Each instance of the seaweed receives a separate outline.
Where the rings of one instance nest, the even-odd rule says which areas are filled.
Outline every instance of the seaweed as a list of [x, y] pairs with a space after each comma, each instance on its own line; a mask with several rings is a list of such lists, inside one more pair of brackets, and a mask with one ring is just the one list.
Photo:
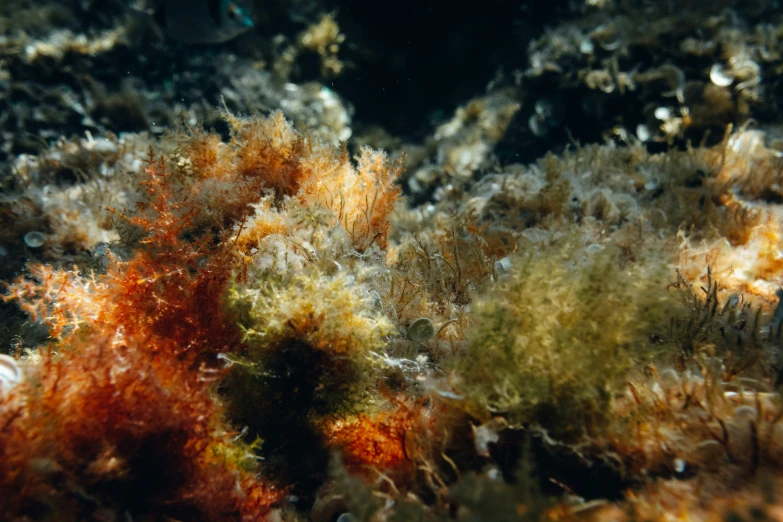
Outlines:
[[512, 268], [507, 278], [492, 288], [489, 295], [478, 302], [474, 313], [477, 324], [468, 339], [464, 355], [456, 359], [455, 367], [461, 379], [460, 391], [481, 409], [505, 416], [512, 424], [543, 427], [555, 438], [573, 439], [585, 435], [597, 435], [610, 419], [610, 406], [614, 397], [621, 393], [627, 373], [633, 366], [655, 354], [648, 337], [663, 323], [668, 301], [660, 268], [648, 260], [620, 270], [617, 249], [609, 248], [586, 257], [570, 240], [540, 252], [526, 252], [512, 259]]

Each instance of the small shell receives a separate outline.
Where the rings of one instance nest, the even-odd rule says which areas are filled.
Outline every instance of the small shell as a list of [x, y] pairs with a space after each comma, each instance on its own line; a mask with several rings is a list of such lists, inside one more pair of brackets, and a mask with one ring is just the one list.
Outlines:
[[496, 444], [500, 439], [499, 433], [508, 427], [506, 420], [501, 417], [496, 417], [479, 426], [472, 425], [472, 429], [474, 438], [474, 446], [477, 454], [486, 457], [490, 457], [489, 448], [490, 443]]
[[672, 387], [678, 385], [680, 382], [680, 378], [679, 374], [675, 370], [671, 368], [666, 368], [668, 369], [661, 370], [659, 374], [662, 382], [668, 387]]
[[713, 84], [722, 87], [726, 87], [732, 84], [734, 80], [734, 75], [730, 71], [726, 71], [721, 64], [714, 64], [711, 69], [710, 74], [710, 78]]
[[673, 465], [675, 472], [680, 473], [680, 474], [684, 472], [686, 468], [686, 462], [679, 458], [675, 458], [673, 462]]
[[672, 115], [671, 111], [668, 107], [662, 106], [655, 109], [654, 114], [655, 118], [662, 121], [665, 121], [670, 119]]
[[321, 489], [318, 494], [311, 510], [310, 519], [314, 522], [331, 522], [338, 518], [338, 514], [344, 514], [346, 511], [346, 504], [344, 495], [333, 491], [336, 489], [333, 483], [326, 483]]
[[709, 469], [715, 469], [719, 466], [726, 455], [724, 447], [717, 441], [713, 439], [708, 439], [700, 442], [696, 447], [693, 454], [699, 464]]
[[554, 110], [554, 104], [550, 100], [542, 99], [538, 99], [534, 106], [535, 113], [544, 118], [551, 117]]
[[499, 275], [506, 273], [510, 270], [512, 266], [512, 261], [507, 257], [505, 257], [500, 259], [495, 262], [495, 270]]
[[739, 295], [735, 294], [731, 294], [727, 299], [721, 312], [722, 313], [728, 311], [737, 309], [740, 299]]
[[0, 393], [6, 392], [18, 384], [23, 380], [23, 374], [21, 369], [13, 358], [7, 355], [0, 354]]
[[45, 241], [45, 236], [40, 232], [36, 231], [33, 231], [26, 233], [23, 239], [26, 245], [31, 248], [39, 248], [44, 245]]
[[407, 331], [408, 338], [416, 342], [425, 342], [430, 339], [435, 335], [435, 328], [431, 320], [427, 318], [420, 318], [413, 321]]
[[648, 126], [643, 124], [639, 124], [636, 128], [636, 133], [637, 137], [640, 141], [645, 142], [649, 141], [653, 137]]
[[622, 39], [618, 36], [612, 40], [605, 41], [599, 42], [602, 48], [607, 51], [612, 51], [616, 50], [620, 48], [622, 44]]
[[755, 62], [746, 58], [735, 57], [730, 60], [731, 69], [734, 77], [740, 81], [746, 82], [747, 81], [754, 81], [759, 79], [761, 74], [761, 67]]
[[682, 89], [685, 83], [685, 73], [679, 68], [670, 64], [665, 64], [658, 68], [657, 72], [661, 79], [667, 82], [670, 90], [661, 94], [664, 96], [669, 97], [677, 96], [677, 91]]
[[702, 452], [724, 452], [723, 448], [719, 442], [713, 439], [707, 439], [702, 441], [696, 446], [696, 450]]
[[740, 377], [735, 380], [745, 388], [752, 391], [757, 392], [762, 392], [763, 396], [764, 392], [772, 392], [772, 390], [766, 382], [751, 378], [745, 377]]
[[537, 137], [542, 137], [546, 135], [549, 130], [544, 121], [540, 116], [536, 114], [532, 114], [528, 120], [528, 127], [533, 134]]
[[621, 36], [615, 27], [611, 25], [601, 25], [592, 32], [590, 36], [593, 40], [597, 41], [600, 47], [607, 51], [613, 51], [619, 49], [622, 44], [622, 40]]
[[584, 38], [580, 43], [579, 49], [581, 53], [586, 54], [593, 54], [595, 48], [593, 42], [588, 38]]
[[740, 418], [744, 417], [753, 419], [758, 417], [758, 411], [754, 407], [746, 405], [741, 405], [734, 409], [734, 416]]
[[616, 88], [614, 80], [610, 72], [606, 70], [592, 70], [585, 75], [584, 82], [590, 89], [599, 90], [607, 94], [611, 94]]
[[499, 439], [499, 434], [493, 429], [485, 425], [477, 427], [473, 426], [474, 442], [476, 453], [481, 456], [488, 457], [490, 456], [489, 449], [489, 443], [497, 443]]
[[375, 290], [371, 290], [369, 293], [370, 298], [374, 308], [379, 311], [384, 311], [383, 303], [382, 299], [379, 293]]

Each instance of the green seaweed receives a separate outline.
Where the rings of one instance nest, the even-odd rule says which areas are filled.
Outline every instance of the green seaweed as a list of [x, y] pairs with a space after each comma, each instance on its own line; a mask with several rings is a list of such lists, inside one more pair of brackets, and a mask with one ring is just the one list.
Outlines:
[[587, 254], [571, 239], [540, 252], [526, 252], [513, 259], [510, 274], [476, 302], [475, 317], [477, 324], [468, 338], [465, 354], [454, 365], [462, 379], [461, 388], [477, 411], [485, 410], [505, 416], [512, 424], [531, 425], [548, 430], [553, 437], [569, 439], [585, 433], [594, 433], [607, 421], [612, 400], [622, 389], [627, 373], [636, 363], [651, 359], [656, 352], [649, 335], [665, 323], [666, 309], [673, 302], [665, 289], [665, 270], [650, 254], [642, 263], [621, 266], [619, 249], [611, 245], [598, 252]]

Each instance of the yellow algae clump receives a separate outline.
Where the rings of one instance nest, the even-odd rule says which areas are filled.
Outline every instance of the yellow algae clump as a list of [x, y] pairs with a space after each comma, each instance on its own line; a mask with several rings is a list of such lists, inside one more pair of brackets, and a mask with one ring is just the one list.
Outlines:
[[384, 347], [383, 337], [393, 331], [392, 322], [375, 310], [373, 298], [367, 287], [357, 282], [355, 277], [343, 272], [328, 276], [315, 269], [310, 273], [294, 276], [289, 283], [262, 281], [258, 287], [234, 288], [229, 298], [233, 306], [243, 310], [241, 314], [247, 338], [253, 350], [260, 350], [293, 339], [305, 342], [314, 349], [336, 356], [363, 354]]

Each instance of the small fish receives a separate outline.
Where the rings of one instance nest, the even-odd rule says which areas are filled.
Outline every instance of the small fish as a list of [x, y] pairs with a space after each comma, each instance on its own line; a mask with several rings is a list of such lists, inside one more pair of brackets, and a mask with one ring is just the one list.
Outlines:
[[244, 9], [235, 2], [230, 0], [137, 0], [134, 5], [134, 10], [144, 12], [152, 16], [166, 35], [177, 40], [190, 44], [207, 43], [221, 43], [230, 40], [251, 29], [255, 25]]

